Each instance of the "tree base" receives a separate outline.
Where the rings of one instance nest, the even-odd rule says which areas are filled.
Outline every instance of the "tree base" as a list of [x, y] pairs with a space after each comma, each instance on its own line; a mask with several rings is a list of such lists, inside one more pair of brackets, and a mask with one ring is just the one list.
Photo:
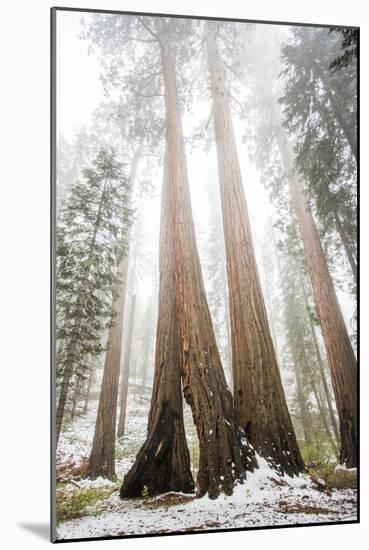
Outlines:
[[124, 478], [120, 493], [120, 498], [133, 498], [143, 496], [153, 496], [169, 492], [175, 492], [194, 493], [194, 483], [190, 468], [190, 459], [186, 443], [184, 431], [180, 428], [181, 419], [173, 410], [169, 401], [164, 401], [149, 433], [146, 441], [137, 455], [134, 465]]

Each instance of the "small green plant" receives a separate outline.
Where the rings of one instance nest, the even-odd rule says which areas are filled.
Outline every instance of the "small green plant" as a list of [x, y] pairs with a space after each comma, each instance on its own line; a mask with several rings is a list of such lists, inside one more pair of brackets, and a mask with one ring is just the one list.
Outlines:
[[144, 485], [142, 490], [141, 492], [141, 496], [145, 499], [147, 499], [149, 497], [149, 493], [147, 485]]
[[115, 457], [117, 461], [127, 458], [134, 457], [136, 456], [140, 448], [140, 442], [133, 441], [129, 441], [129, 440], [124, 442], [124, 444], [122, 444], [118, 441], [117, 443]]
[[58, 484], [58, 488], [59, 489], [57, 496], [57, 523], [60, 524], [62, 522], [82, 517], [86, 514], [86, 508], [94, 504], [98, 501], [107, 498], [115, 491], [116, 487], [102, 488], [92, 488], [76, 490], [70, 493], [64, 492], [65, 484]]

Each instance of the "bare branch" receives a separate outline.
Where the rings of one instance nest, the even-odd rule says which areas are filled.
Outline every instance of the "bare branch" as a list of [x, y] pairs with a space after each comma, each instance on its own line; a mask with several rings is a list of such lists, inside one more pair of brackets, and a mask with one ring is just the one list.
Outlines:
[[131, 36], [127, 36], [126, 39], [126, 41], [135, 41], [145, 43], [153, 43], [157, 42], [157, 40], [156, 38], [150, 39], [144, 39], [138, 38]]
[[230, 93], [228, 94], [231, 99], [238, 105], [240, 109], [241, 115], [242, 115], [246, 114], [244, 112], [244, 106]]
[[145, 98], [161, 97], [164, 97], [164, 94], [155, 93], [153, 94], [146, 94], [140, 93], [136, 91], [134, 92], [137, 96]]
[[206, 131], [208, 127], [213, 116], [213, 108], [211, 108], [210, 114], [208, 119], [205, 125], [205, 129]]
[[160, 43], [161, 43], [159, 36], [155, 33], [152, 30], [145, 22], [141, 17], [138, 17], [138, 19], [142, 25], [147, 31], [150, 35], [152, 35], [155, 40]]

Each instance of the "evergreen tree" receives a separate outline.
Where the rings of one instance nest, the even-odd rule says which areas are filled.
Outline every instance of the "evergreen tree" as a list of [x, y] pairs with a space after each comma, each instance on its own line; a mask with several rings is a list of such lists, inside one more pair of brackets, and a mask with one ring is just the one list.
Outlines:
[[352, 28], [342, 29], [336, 29], [342, 36], [342, 40], [341, 47], [342, 53], [336, 57], [330, 66], [330, 70], [335, 71], [347, 67], [353, 60], [357, 60], [358, 46], [359, 28]]
[[59, 213], [64, 204], [72, 184], [78, 179], [83, 168], [93, 156], [97, 154], [98, 149], [96, 141], [96, 134], [89, 132], [86, 126], [81, 126], [72, 139], [68, 140], [60, 133], [58, 137], [57, 152], [57, 159], [56, 163], [57, 171], [56, 196], [56, 212]]
[[121, 164], [116, 161], [114, 151], [101, 150], [91, 165], [82, 171], [82, 178], [72, 185], [67, 202], [64, 206], [60, 216], [56, 241], [57, 269], [56, 305], [57, 311], [57, 375], [59, 394], [56, 421], [56, 437], [58, 441], [68, 395], [72, 381], [87, 377], [90, 365], [89, 358], [101, 354], [103, 350], [102, 339], [105, 330], [112, 321], [112, 311], [111, 306], [112, 296], [117, 286], [118, 268], [119, 262], [127, 250], [123, 237], [130, 223], [131, 211], [127, 203], [128, 183]]
[[[323, 381], [320, 369], [320, 350], [316, 348], [310, 325], [310, 318], [311, 312], [306, 303], [305, 284], [306, 275], [303, 258], [303, 253], [296, 228], [296, 222], [293, 217], [290, 223], [286, 224], [283, 239], [279, 241], [279, 246], [283, 299], [283, 319], [286, 339], [284, 356], [287, 361], [295, 379], [295, 394], [305, 441], [307, 445], [320, 444], [322, 448], [326, 439], [331, 447], [331, 451], [337, 453], [337, 445], [330, 430], [335, 426], [329, 426], [327, 406], [327, 399], [321, 396], [323, 391], [322, 385]], [[316, 422], [314, 426], [313, 413], [315, 413]]]
[[[114, 323], [110, 326], [107, 341], [107, 348], [104, 363], [104, 367], [92, 448], [86, 475], [93, 478], [102, 475], [111, 479], [115, 478], [115, 446], [118, 388], [119, 376], [121, 364], [123, 321], [126, 297], [127, 276], [131, 233], [131, 224], [123, 234], [122, 247], [127, 243], [126, 254], [121, 258], [118, 268], [119, 277], [117, 281], [117, 287], [112, 299], [112, 312], [115, 318]], [[126, 198], [127, 202], [131, 203], [131, 197], [136, 177], [140, 153], [138, 149], [133, 156], [130, 167], [129, 186], [129, 193]]]
[[321, 227], [323, 237], [330, 237], [330, 247], [335, 263], [339, 250], [339, 241], [331, 236], [337, 232], [342, 242], [355, 282], [356, 282], [356, 239], [357, 227], [356, 223], [357, 143], [357, 72], [356, 63], [353, 59], [338, 71], [332, 72], [329, 67], [340, 51], [342, 35], [338, 30], [332, 30], [302, 27], [294, 29], [289, 41], [282, 49], [283, 69], [281, 75], [283, 81], [284, 91], [280, 101], [282, 103], [286, 127], [294, 136], [295, 161], [297, 170], [308, 183], [307, 191], [314, 205]]
[[[328, 360], [340, 424], [340, 461], [351, 467], [357, 466], [357, 372], [356, 359], [335, 290], [327, 259], [313, 211], [314, 202], [309, 200], [311, 195], [309, 181], [302, 180], [291, 142], [297, 132], [297, 141], [299, 137], [298, 128], [290, 127], [291, 139], [283, 127], [283, 121], [274, 94], [280, 85], [269, 71], [262, 72], [258, 71], [255, 80], [258, 92], [257, 100], [263, 114], [259, 119], [264, 126], [264, 132], [258, 132], [254, 143], [259, 151], [259, 165], [273, 161], [274, 165], [271, 172], [276, 174], [274, 194], [278, 202], [284, 185], [288, 184], [290, 198], [297, 219], [303, 244], [306, 267], [309, 273], [317, 313], [321, 327]], [[323, 91], [316, 90], [317, 97], [323, 96], [326, 100], [324, 104], [329, 109], [339, 128], [339, 138], [351, 156], [355, 157], [355, 144], [353, 138], [355, 134], [348, 123], [351, 118], [356, 119], [352, 112], [339, 112], [337, 100], [339, 94], [325, 77], [326, 73], [317, 68], [316, 57], [309, 52], [305, 52], [317, 73]], [[271, 52], [267, 52], [262, 61], [270, 60]], [[296, 101], [305, 94], [305, 89], [301, 89]], [[295, 73], [291, 68], [291, 79]], [[307, 115], [311, 107], [307, 106]], [[305, 30], [297, 28], [296, 32]], [[310, 33], [315, 29], [307, 29]], [[304, 119], [303, 112], [300, 119]], [[332, 136], [334, 143], [336, 136]]]

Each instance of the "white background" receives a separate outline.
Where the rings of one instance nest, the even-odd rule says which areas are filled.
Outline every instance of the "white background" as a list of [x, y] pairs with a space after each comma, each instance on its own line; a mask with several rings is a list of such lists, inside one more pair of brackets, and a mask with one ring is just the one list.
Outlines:
[[[49, 9], [54, 3], [47, 0], [9, 0], [2, 5], [0, 16], [0, 126], [1, 130], [0, 197], [0, 279], [1, 344], [0, 353], [0, 443], [0, 543], [3, 548], [35, 549], [48, 544], [49, 492]], [[369, 540], [368, 409], [368, 326], [368, 247], [369, 203], [368, 199], [369, 101], [369, 37], [369, 22], [364, 1], [314, 0], [257, 0], [253, 2], [181, 0], [147, 0], [125, 1], [70, 0], [56, 4], [66, 6], [230, 17], [280, 21], [361, 25], [361, 341], [361, 455], [362, 459], [361, 524], [307, 528], [201, 535], [80, 543], [85, 546], [118, 548], [164, 550], [175, 546], [180, 549], [190, 545], [197, 548], [210, 544], [214, 547], [237, 545], [260, 549], [355, 549], [366, 548]]]

